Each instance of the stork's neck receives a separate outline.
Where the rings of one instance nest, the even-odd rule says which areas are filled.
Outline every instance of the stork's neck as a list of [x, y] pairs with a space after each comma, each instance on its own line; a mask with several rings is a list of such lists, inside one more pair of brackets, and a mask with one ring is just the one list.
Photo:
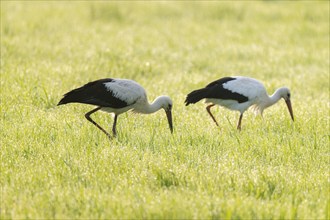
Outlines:
[[136, 109], [139, 113], [146, 114], [150, 114], [155, 112], [162, 108], [163, 102], [162, 96], [158, 97], [151, 103], [151, 104], [147, 102], [144, 106], [144, 107], [140, 109]]
[[271, 96], [269, 96], [264, 108], [270, 107], [271, 106], [278, 102], [282, 97], [281, 95], [282, 91], [281, 92], [282, 88], [277, 89]]

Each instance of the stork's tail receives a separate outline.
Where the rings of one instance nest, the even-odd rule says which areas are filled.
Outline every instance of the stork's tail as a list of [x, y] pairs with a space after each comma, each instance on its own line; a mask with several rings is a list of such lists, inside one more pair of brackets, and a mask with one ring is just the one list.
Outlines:
[[189, 104], [193, 104], [199, 101], [204, 98], [206, 98], [207, 92], [207, 88], [203, 88], [201, 89], [192, 91], [192, 92], [188, 94], [185, 101], [187, 107]]
[[84, 103], [84, 102], [86, 98], [86, 92], [81, 88], [77, 88], [65, 94], [63, 98], [61, 99], [57, 105], [61, 105], [69, 103], [77, 102]]

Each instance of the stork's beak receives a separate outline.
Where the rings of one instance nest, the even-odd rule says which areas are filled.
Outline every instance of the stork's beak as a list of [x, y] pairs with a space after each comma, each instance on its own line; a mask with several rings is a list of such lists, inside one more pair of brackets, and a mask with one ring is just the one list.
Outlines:
[[290, 113], [290, 115], [293, 121], [294, 121], [294, 119], [292, 107], [290, 99], [285, 100], [286, 103], [289, 111]]
[[173, 133], [173, 129], [172, 116], [171, 110], [165, 110], [169, 125], [169, 127], [171, 131], [171, 133]]

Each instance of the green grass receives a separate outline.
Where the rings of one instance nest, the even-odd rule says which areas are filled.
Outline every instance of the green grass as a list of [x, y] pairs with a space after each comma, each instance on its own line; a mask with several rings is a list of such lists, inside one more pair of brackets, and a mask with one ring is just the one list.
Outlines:
[[[239, 2], [83, 2], [1, 1], [1, 152], [1, 219], [69, 219], [74, 218], [135, 219], [330, 219], [329, 178], [329, 2], [281, 2], [275, 1]], [[171, 96], [174, 102], [173, 114], [175, 132], [171, 136], [163, 110], [152, 115], [122, 114], [118, 120], [118, 138], [110, 142], [107, 137], [84, 118], [84, 113], [91, 110], [91, 106], [75, 104], [57, 107], [57, 103], [64, 93], [89, 81], [106, 77], [116, 77], [134, 79], [144, 86], [148, 93], [150, 102], [161, 93]], [[239, 113], [214, 107], [214, 114], [221, 126], [217, 128], [208, 115], [202, 102], [185, 108], [183, 101], [188, 92], [226, 75], [244, 75], [257, 78], [264, 82], [269, 94], [282, 85], [291, 88], [293, 108], [296, 120], [293, 124], [283, 101], [265, 111], [263, 119], [248, 112], [244, 115], [241, 133], [235, 129]], [[92, 116], [109, 131], [113, 122], [110, 115], [98, 113]]]

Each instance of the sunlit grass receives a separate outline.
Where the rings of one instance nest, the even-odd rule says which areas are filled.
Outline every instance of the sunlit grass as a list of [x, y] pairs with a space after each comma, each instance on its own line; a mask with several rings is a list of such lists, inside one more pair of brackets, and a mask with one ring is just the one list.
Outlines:
[[[252, 2], [35, 2], [1, 1], [1, 176], [1, 218], [22, 219], [74, 218], [167, 219], [328, 219], [330, 210], [329, 183], [329, 2], [280, 2], [274, 1]], [[164, 112], [160, 111], [152, 115], [122, 114], [118, 120], [118, 138], [111, 141], [83, 117], [93, 107], [75, 104], [56, 107], [63, 94], [91, 80], [107, 77], [118, 77], [136, 80], [146, 89], [150, 101], [163, 94], [171, 96], [173, 100], [174, 134], [170, 133]], [[279, 87], [288, 86], [291, 90], [295, 120], [293, 124], [283, 101], [264, 112], [264, 116], [254, 116], [252, 112], [245, 112], [241, 132], [236, 130], [239, 113], [215, 107], [213, 111], [221, 127], [217, 127], [208, 115], [202, 102], [186, 107], [183, 102], [187, 93], [225, 75], [244, 75], [257, 78], [264, 82], [269, 94]], [[92, 117], [109, 131], [113, 121], [111, 115], [98, 113]]]

